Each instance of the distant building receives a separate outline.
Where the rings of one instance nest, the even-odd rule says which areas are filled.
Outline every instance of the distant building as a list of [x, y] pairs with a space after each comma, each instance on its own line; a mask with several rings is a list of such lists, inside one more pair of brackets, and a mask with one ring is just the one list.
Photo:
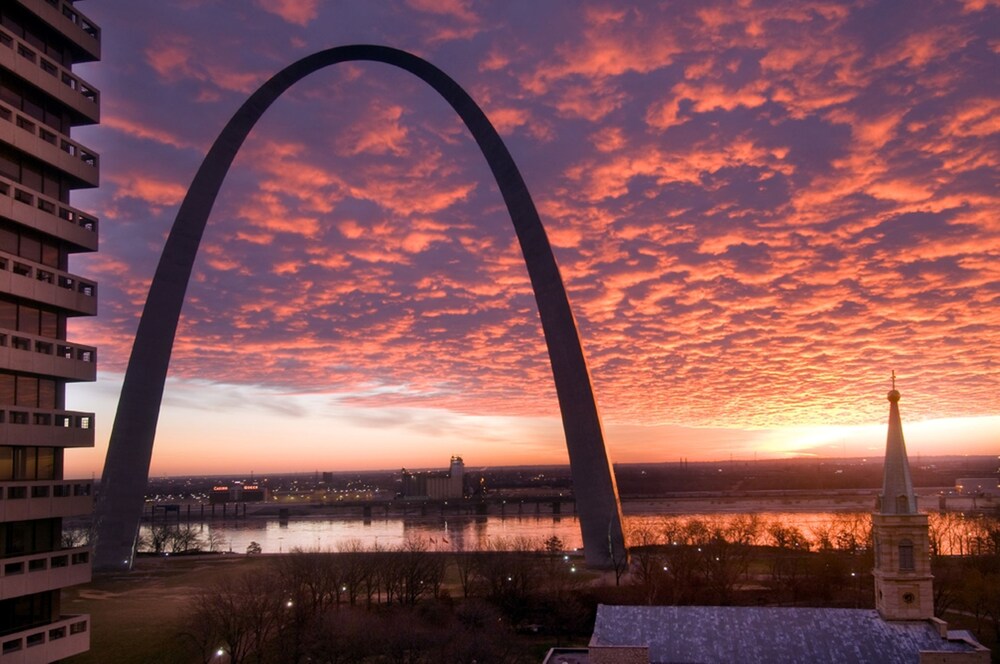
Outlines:
[[67, 320], [80, 316], [95, 316], [97, 309], [97, 284], [69, 271], [70, 256], [98, 250], [97, 218], [70, 205], [70, 192], [99, 185], [98, 154], [69, 136], [74, 127], [99, 123], [99, 91], [72, 71], [76, 64], [101, 59], [101, 30], [68, 0], [1, 0], [0, 5], [0, 662], [12, 664], [50, 662], [85, 652], [90, 646], [90, 616], [72, 614], [73, 606], [61, 603], [61, 588], [91, 581], [92, 564], [90, 547], [63, 547], [63, 518], [90, 514], [93, 508], [91, 480], [63, 478], [65, 449], [94, 446], [94, 414], [66, 409], [66, 384], [96, 379], [96, 348], [68, 339]]
[[876, 610], [781, 607], [628, 606], [600, 605], [586, 659], [576, 652], [551, 651], [546, 664], [565, 662], [600, 664], [665, 664], [687, 662], [769, 664], [773, 662], [869, 662], [881, 664], [928, 664], [989, 663], [991, 653], [968, 632], [948, 630], [947, 623], [933, 616], [933, 592], [930, 568], [928, 518], [917, 509], [904, 442], [898, 405], [900, 394], [894, 387], [889, 393], [890, 411], [882, 490], [872, 517], [875, 563]]
[[955, 489], [959, 494], [972, 495], [1000, 496], [1000, 481], [996, 478], [957, 478]]
[[465, 482], [464, 463], [462, 458], [458, 456], [452, 456], [450, 462], [450, 469], [445, 473], [424, 472], [412, 473], [402, 468], [402, 498], [424, 498], [432, 500], [442, 500], [462, 498], [465, 494]]
[[210, 496], [210, 504], [238, 503], [259, 502], [266, 501], [268, 496], [268, 492], [267, 488], [257, 483], [248, 483], [236, 482], [231, 484], [222, 484], [213, 486]]

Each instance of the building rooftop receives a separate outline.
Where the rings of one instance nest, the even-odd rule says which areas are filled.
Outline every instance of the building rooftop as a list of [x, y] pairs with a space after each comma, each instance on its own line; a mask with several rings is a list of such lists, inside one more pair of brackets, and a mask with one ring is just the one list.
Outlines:
[[931, 621], [884, 621], [875, 610], [773, 607], [637, 606], [612, 606], [600, 605], [590, 646], [648, 646], [650, 664], [732, 662], [769, 664], [773, 662], [879, 662], [883, 664], [917, 664], [921, 651], [952, 652], [970, 652], [983, 649], [964, 632], [948, 632], [947, 637], [941, 637], [937, 624]]

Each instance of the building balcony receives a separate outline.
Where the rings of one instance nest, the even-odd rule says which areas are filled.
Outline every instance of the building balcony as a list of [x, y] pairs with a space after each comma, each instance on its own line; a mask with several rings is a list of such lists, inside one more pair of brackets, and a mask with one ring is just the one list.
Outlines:
[[78, 10], [72, 3], [65, 0], [19, 0], [21, 4], [47, 23], [55, 27], [71, 41], [77, 54], [77, 61], [95, 61], [100, 59], [101, 49], [101, 36], [100, 29], [97, 25]]
[[88, 651], [90, 646], [90, 615], [79, 615], [62, 617], [59, 621], [13, 633], [0, 637], [0, 664], [33, 664], [39, 662], [52, 662]]
[[79, 180], [85, 186], [97, 187], [99, 183], [99, 157], [94, 151], [71, 139], [66, 135], [53, 129], [18, 110], [5, 102], [0, 101], [0, 140], [47, 163]]
[[0, 251], [0, 292], [6, 293], [35, 302], [65, 310], [69, 314], [92, 316], [97, 314], [97, 283], [66, 272], [59, 270]]
[[78, 115], [81, 123], [98, 123], [100, 119], [100, 95], [97, 89], [67, 69], [55, 63], [40, 53], [33, 47], [16, 36], [7, 29], [0, 27], [0, 64], [61, 102]]
[[10, 370], [36, 374], [73, 381], [96, 381], [96, 351], [94, 347], [70, 343], [56, 339], [31, 335], [6, 329], [0, 329], [0, 365]]
[[88, 546], [0, 559], [0, 601], [25, 595], [49, 591], [89, 582], [91, 578], [91, 551]]
[[64, 241], [69, 252], [97, 251], [98, 246], [98, 217], [86, 213], [76, 208], [22, 186], [6, 177], [0, 175], [0, 215], [18, 223]]
[[59, 480], [37, 481], [0, 482], [0, 522], [19, 521], [87, 515], [93, 510], [92, 482]]
[[0, 407], [0, 445], [35, 446], [73, 448], [93, 447], [95, 438], [94, 431], [94, 413], [75, 411], [48, 409], [33, 409], [14, 406]]

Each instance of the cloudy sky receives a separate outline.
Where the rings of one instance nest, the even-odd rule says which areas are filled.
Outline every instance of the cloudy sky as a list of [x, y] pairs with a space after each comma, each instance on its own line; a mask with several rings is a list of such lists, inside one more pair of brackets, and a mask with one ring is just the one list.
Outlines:
[[[812, 454], [826, 456], [879, 454], [884, 444], [890, 371], [896, 371], [910, 453], [1000, 453], [1000, 225], [997, 165], [1000, 160], [1000, 4], [996, 0], [851, 2], [674, 1], [658, 2], [411, 0], [138, 0], [79, 4], [102, 27], [103, 61], [76, 67], [102, 93], [102, 125], [75, 130], [74, 137], [101, 153], [102, 188], [75, 192], [73, 202], [101, 218], [101, 253], [73, 258], [72, 269], [100, 282], [100, 317], [71, 322], [71, 338], [99, 346], [100, 381], [70, 389], [69, 407], [97, 411], [98, 447], [67, 455], [67, 472], [99, 474], [131, 341], [163, 241], [197, 166], [222, 126], [248, 95], [280, 68], [319, 49], [355, 43], [384, 44], [412, 51], [444, 69], [478, 101], [506, 141], [538, 206], [570, 293], [606, 428], [610, 457], [619, 462]], [[209, 221], [175, 346], [152, 472], [222, 472], [443, 466], [452, 453], [474, 465], [566, 462], [555, 394], [533, 297], [508, 216], [483, 158], [460, 121], [431, 89], [410, 75], [378, 63], [332, 66], [297, 85], [267, 113], [243, 147]]]

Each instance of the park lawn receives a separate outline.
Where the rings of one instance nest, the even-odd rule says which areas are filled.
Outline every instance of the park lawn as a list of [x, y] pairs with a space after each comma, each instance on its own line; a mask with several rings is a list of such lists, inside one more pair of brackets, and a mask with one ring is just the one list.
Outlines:
[[91, 614], [91, 647], [89, 652], [64, 660], [69, 664], [191, 664], [190, 650], [184, 648], [181, 634], [185, 611], [192, 596], [223, 576], [237, 573], [260, 566], [262, 557], [212, 555], [203, 556], [160, 558], [138, 558], [134, 572], [129, 574], [97, 575], [91, 583], [63, 590], [63, 614]]

